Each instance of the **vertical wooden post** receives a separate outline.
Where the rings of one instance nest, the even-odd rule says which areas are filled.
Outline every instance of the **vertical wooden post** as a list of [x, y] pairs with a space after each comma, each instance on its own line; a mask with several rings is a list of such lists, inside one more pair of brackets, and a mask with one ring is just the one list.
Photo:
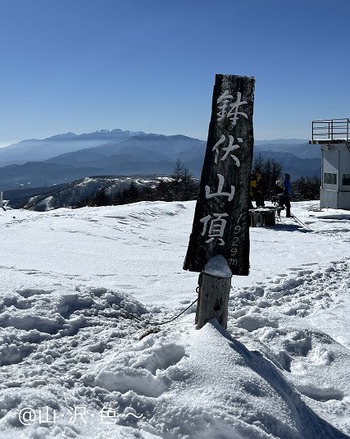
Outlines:
[[212, 111], [206, 151], [202, 171], [200, 186], [188, 248], [183, 268], [187, 270], [200, 272], [199, 302], [196, 320], [198, 330], [211, 318], [217, 318], [222, 326], [226, 327], [227, 323], [229, 293], [232, 275], [249, 275], [249, 197], [251, 165], [253, 154], [253, 107], [255, 78], [230, 75], [216, 75], [212, 104]]
[[221, 256], [216, 256], [211, 258], [200, 275], [199, 280], [199, 293], [196, 320], [196, 328], [199, 329], [203, 327], [207, 322], [214, 318], [225, 328], [227, 327], [228, 317], [228, 304], [231, 285], [232, 272], [230, 270], [226, 260]]

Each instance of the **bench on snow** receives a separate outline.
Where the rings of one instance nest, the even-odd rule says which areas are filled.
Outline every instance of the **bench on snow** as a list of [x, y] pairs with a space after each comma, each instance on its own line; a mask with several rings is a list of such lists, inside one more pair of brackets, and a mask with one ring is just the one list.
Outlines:
[[276, 212], [274, 207], [260, 207], [262, 208], [251, 209], [249, 210], [250, 218], [250, 226], [253, 227], [257, 227], [270, 226], [275, 225], [275, 214]]

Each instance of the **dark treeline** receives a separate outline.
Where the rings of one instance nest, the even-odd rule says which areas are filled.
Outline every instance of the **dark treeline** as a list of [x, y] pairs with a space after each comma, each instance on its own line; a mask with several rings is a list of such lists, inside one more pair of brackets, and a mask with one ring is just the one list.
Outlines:
[[318, 200], [320, 197], [320, 189], [321, 181], [319, 176], [315, 176], [313, 177], [301, 177], [292, 182], [292, 191], [293, 189], [292, 199], [295, 201], [299, 201]]
[[168, 178], [163, 178], [153, 187], [143, 186], [133, 182], [126, 188], [116, 194], [110, 195], [108, 188], [102, 188], [94, 195], [87, 199], [81, 201], [77, 207], [92, 206], [97, 206], [116, 205], [132, 203], [142, 201], [186, 201], [196, 199], [199, 188], [199, 183], [190, 173], [187, 167], [178, 159], [172, 173]]
[[[255, 159], [253, 165], [253, 169], [258, 168], [260, 169], [266, 183], [266, 194], [265, 198], [268, 200], [274, 200], [276, 193], [276, 180], [283, 178], [285, 172], [288, 173], [288, 169], [284, 169], [281, 163], [273, 159], [265, 159], [262, 155], [258, 155]], [[300, 201], [315, 200], [319, 199], [321, 182], [319, 176], [309, 177], [300, 177], [294, 180], [291, 174], [292, 191], [292, 195], [291, 199], [294, 201]]]
[[282, 177], [282, 172], [283, 168], [282, 164], [275, 160], [271, 159], [267, 159], [263, 157], [260, 153], [255, 159], [253, 163], [253, 169], [259, 168], [263, 177], [265, 181], [266, 188], [265, 197], [266, 200], [273, 200], [276, 194], [276, 181]]
[[[108, 188], [102, 188], [93, 196], [88, 199], [81, 201], [77, 207], [90, 206], [97, 206], [116, 205], [132, 203], [142, 201], [184, 201], [193, 200], [197, 198], [199, 187], [199, 181], [194, 179], [187, 167], [179, 160], [175, 164], [172, 174], [167, 178], [163, 178], [153, 187], [140, 186], [133, 181], [128, 187], [113, 195], [109, 193]], [[273, 159], [266, 159], [260, 155], [254, 160], [253, 169], [259, 167], [266, 182], [266, 194], [265, 199], [273, 201], [276, 195], [275, 189], [277, 180], [283, 178], [284, 172], [288, 172], [281, 163]], [[297, 201], [302, 201], [319, 199], [320, 183], [320, 177], [301, 177], [294, 180], [292, 175], [292, 200]]]

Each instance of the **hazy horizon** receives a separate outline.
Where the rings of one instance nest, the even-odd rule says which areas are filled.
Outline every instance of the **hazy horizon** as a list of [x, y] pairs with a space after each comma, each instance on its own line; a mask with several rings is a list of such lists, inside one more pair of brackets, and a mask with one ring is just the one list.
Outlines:
[[0, 73], [0, 145], [7, 146], [24, 139], [45, 138], [60, 132], [93, 132], [103, 127], [120, 126], [127, 130], [169, 134], [179, 133], [206, 141], [210, 119], [212, 94], [216, 73], [256, 77], [254, 105], [254, 134], [257, 139], [310, 138], [312, 120], [348, 117], [350, 94], [347, 75], [350, 61], [346, 55], [350, 32], [348, 24], [350, 5], [349, 0], [284, 0], [244, 0], [202, 0], [167, 2], [160, 0], [102, 0], [98, 2], [94, 0], [13, 0], [1, 2], [0, 49], [3, 61]]

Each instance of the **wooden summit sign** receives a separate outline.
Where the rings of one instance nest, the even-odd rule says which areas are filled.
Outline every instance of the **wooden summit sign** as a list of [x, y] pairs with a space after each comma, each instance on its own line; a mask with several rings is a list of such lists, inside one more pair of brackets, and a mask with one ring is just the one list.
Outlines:
[[251, 168], [253, 152], [253, 107], [255, 79], [251, 77], [247, 77], [227, 75], [216, 75], [212, 104], [212, 111], [207, 143], [206, 153], [203, 166], [199, 192], [195, 212], [192, 231], [183, 269], [193, 271], [202, 272], [209, 259], [217, 255], [222, 255], [226, 260], [233, 274], [240, 275], [249, 275], [249, 191]]

